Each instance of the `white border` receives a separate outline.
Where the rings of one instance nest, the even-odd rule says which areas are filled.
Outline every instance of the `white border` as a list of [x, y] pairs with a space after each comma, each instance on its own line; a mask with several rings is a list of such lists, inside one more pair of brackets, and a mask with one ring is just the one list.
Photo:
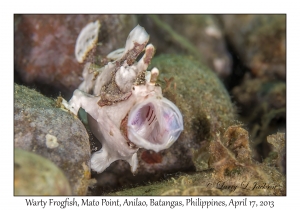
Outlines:
[[[5, 1], [1, 3], [1, 40], [1, 72], [2, 74], [0, 86], [2, 90], [2, 112], [1, 131], [5, 131], [1, 138], [1, 164], [2, 168], [1, 173], [1, 197], [0, 206], [4, 209], [14, 209], [18, 207], [29, 209], [24, 203], [26, 197], [13, 197], [13, 107], [13, 45], [13, 14], [16, 13], [120, 13], [137, 13], [141, 14], [148, 13], [221, 13], [287, 13], [287, 121], [287, 197], [251, 197], [248, 199], [265, 200], [276, 200], [276, 206], [272, 209], [282, 209], [288, 207], [299, 206], [299, 197], [298, 193], [300, 180], [297, 179], [300, 173], [298, 162], [299, 156], [299, 152], [298, 121], [300, 104], [298, 99], [300, 90], [299, 81], [299, 39], [299, 26], [300, 18], [297, 4], [291, 3], [287, 1], [262, 1], [255, 0], [243, 2], [239, 0], [229, 1], [192, 1], [188, 0], [175, 2], [176, 1], [170, 1], [155, 0], [149, 1], [63, 1], [59, 0], [43, 1], [28, 0], [24, 1], [16, 0], [18, 1]], [[204, 197], [204, 199], [229, 200], [233, 197]], [[183, 199], [179, 197], [163, 197], [167, 200]], [[105, 209], [102, 207], [96, 207], [93, 209]], [[150, 199], [145, 196], [140, 199]], [[234, 197], [237, 199], [242, 199], [242, 197]], [[43, 197], [43, 199], [49, 199], [49, 197]], [[63, 197], [53, 197], [63, 199]], [[81, 197], [76, 197], [76, 199], [81, 199]], [[32, 209], [42, 209], [38, 207]], [[38, 199], [41, 197], [34, 197]]]

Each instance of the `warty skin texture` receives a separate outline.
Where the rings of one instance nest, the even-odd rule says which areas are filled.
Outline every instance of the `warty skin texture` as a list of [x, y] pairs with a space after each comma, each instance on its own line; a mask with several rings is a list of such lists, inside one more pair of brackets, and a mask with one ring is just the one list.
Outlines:
[[[132, 30], [127, 39], [125, 48], [117, 50], [109, 54], [115, 61], [109, 63], [103, 68], [91, 70], [90, 64], [86, 64], [83, 74], [84, 80], [77, 90], [74, 91], [73, 96], [69, 102], [63, 101], [63, 105], [73, 113], [77, 115], [79, 108], [83, 108], [88, 114], [89, 125], [93, 133], [102, 144], [101, 150], [93, 154], [91, 160], [91, 168], [100, 173], [102, 172], [113, 162], [120, 159], [125, 160], [130, 164], [132, 172], [136, 171], [138, 165], [137, 152], [139, 148], [151, 149], [157, 152], [161, 150], [169, 148], [177, 139], [183, 129], [183, 120], [180, 112], [176, 106], [170, 101], [163, 97], [161, 87], [155, 84], [159, 73], [158, 69], [154, 68], [150, 71], [146, 71], [149, 64], [154, 54], [154, 47], [150, 44], [146, 46], [149, 39], [149, 34], [139, 25]], [[135, 61], [139, 54], [145, 50], [145, 52], [142, 58], [137, 62]], [[94, 95], [89, 95], [90, 91]]]

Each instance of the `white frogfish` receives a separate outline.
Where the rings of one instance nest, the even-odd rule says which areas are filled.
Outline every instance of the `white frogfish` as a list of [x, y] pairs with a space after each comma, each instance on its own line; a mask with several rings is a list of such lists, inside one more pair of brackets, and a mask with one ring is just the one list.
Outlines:
[[[174, 103], [163, 97], [161, 87], [156, 83], [159, 73], [157, 68], [147, 71], [148, 66], [154, 54], [155, 49], [152, 44], [147, 45], [149, 36], [143, 27], [137, 25], [130, 33], [125, 44], [125, 48], [119, 49], [111, 53], [106, 57], [113, 61], [101, 68], [93, 68], [91, 63], [86, 63], [83, 73], [84, 82], [75, 90], [72, 97], [69, 102], [63, 100], [63, 105], [76, 115], [81, 107], [88, 113], [88, 121], [91, 131], [102, 144], [102, 148], [91, 156], [91, 168], [100, 173], [104, 171], [111, 163], [117, 160], [125, 160], [130, 164], [132, 173], [136, 171], [138, 164], [137, 152], [139, 148], [143, 148], [157, 152], [169, 148], [178, 138], [183, 129], [183, 119], [181, 113]], [[142, 58], [137, 62], [136, 59], [143, 50], [145, 52]]]

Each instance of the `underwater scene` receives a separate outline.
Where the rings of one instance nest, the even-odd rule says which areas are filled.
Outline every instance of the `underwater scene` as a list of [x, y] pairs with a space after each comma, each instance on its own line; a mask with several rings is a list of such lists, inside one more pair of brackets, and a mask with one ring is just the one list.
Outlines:
[[286, 196], [286, 15], [230, 14], [223, 15], [181, 14], [156, 15], [114, 14], [63, 15], [45, 14], [14, 14], [14, 195], [161, 196], [190, 196], [195, 195], [218, 196]]

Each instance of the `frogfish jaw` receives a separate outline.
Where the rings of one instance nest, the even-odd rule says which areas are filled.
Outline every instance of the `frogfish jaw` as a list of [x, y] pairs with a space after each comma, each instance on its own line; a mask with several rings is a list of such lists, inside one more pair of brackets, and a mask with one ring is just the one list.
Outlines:
[[157, 98], [153, 96], [141, 102], [136, 104], [131, 110], [128, 117], [127, 127], [128, 135], [128, 139], [133, 143], [139, 147], [155, 151], [156, 152], [169, 148], [177, 139], [183, 130], [183, 120], [182, 115], [177, 107], [172, 102], [165, 98]]

